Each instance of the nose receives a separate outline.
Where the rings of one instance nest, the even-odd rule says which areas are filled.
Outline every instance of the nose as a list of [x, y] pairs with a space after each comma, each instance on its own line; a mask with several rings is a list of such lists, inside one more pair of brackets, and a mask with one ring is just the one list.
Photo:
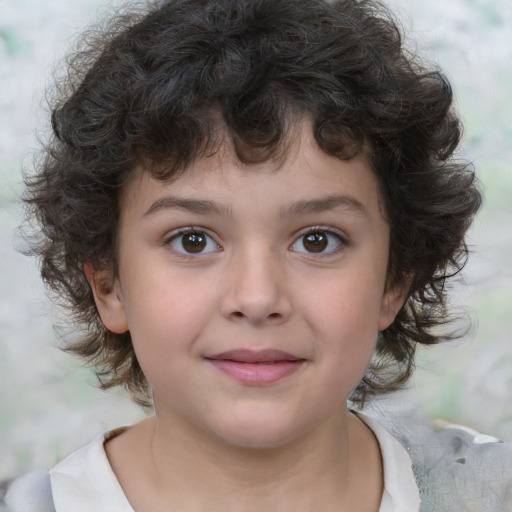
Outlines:
[[287, 273], [283, 266], [267, 247], [260, 247], [243, 253], [232, 258], [227, 279], [227, 287], [222, 304], [222, 314], [231, 321], [247, 322], [257, 325], [271, 324], [276, 325], [286, 322], [292, 313], [292, 305], [287, 288]]

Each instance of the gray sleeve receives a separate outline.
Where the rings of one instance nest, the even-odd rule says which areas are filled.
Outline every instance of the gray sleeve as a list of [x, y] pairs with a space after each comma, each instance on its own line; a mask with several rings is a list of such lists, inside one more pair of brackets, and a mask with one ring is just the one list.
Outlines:
[[437, 422], [435, 428], [421, 411], [391, 413], [378, 410], [374, 417], [385, 426], [408, 451], [411, 459], [421, 498], [421, 512], [512, 512], [512, 444], [500, 440], [480, 433], [464, 426]]
[[29, 473], [13, 480], [0, 483], [0, 512], [55, 512], [52, 496], [50, 478], [49, 472], [35, 472]]
[[445, 425], [435, 429], [424, 422], [418, 422], [413, 418], [405, 417], [395, 428], [410, 454], [422, 501], [421, 512], [512, 512], [512, 445], [490, 436], [484, 435], [464, 426], [456, 425]]
[[447, 510], [455, 512], [512, 512], [512, 448], [510, 444], [495, 440], [487, 436], [475, 435], [462, 428], [449, 428], [434, 434], [430, 439], [430, 450], [426, 444], [426, 449], [417, 466], [418, 476], [422, 482], [425, 510]]

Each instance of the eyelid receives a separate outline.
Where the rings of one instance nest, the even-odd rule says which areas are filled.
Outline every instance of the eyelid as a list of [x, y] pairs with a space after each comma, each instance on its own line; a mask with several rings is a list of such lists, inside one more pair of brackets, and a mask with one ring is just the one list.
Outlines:
[[320, 232], [324, 232], [336, 235], [345, 243], [348, 243], [348, 235], [343, 231], [337, 228], [331, 226], [325, 225], [314, 225], [312, 226], [308, 226], [299, 230], [294, 236], [294, 240], [296, 240], [302, 236], [319, 231]]
[[319, 252], [317, 253], [305, 251], [296, 251], [296, 252], [317, 257], [326, 257], [334, 255], [338, 253], [348, 245], [348, 236], [342, 231], [331, 226], [319, 225], [305, 227], [298, 232], [297, 232], [292, 243], [290, 244], [290, 248], [300, 241], [301, 238], [308, 234], [318, 232], [322, 232], [327, 234], [336, 236], [340, 242], [339, 247], [332, 251], [328, 252]]
[[[211, 234], [209, 230], [205, 228], [196, 226], [187, 226], [175, 229], [166, 235], [164, 239], [164, 245], [169, 246], [173, 252], [181, 257], [190, 258], [197, 258], [201, 256], [205, 256], [222, 250], [221, 246], [218, 242], [215, 235]], [[193, 253], [183, 252], [177, 250], [171, 247], [171, 243], [179, 237], [189, 233], [194, 233], [203, 234], [214, 242], [218, 250], [212, 250], [204, 252]]]

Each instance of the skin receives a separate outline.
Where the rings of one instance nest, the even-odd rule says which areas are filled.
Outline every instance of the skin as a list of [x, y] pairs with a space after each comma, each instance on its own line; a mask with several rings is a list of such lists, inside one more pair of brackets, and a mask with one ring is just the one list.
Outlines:
[[[238, 163], [227, 145], [210, 157], [197, 160], [178, 178], [165, 184], [142, 171], [126, 187], [122, 198], [119, 232], [119, 274], [85, 268], [105, 327], [118, 333], [130, 330], [137, 357], [154, 391], [155, 415], [106, 443], [108, 458], [135, 511], [207, 510], [214, 511], [378, 511], [383, 487], [380, 451], [372, 432], [346, 408], [347, 398], [363, 377], [375, 348], [377, 333], [390, 325], [405, 299], [406, 289], [386, 287], [390, 229], [382, 213], [377, 179], [363, 155], [346, 162], [325, 155], [316, 144], [306, 125], [279, 168], [271, 161], [248, 167]], [[268, 385], [245, 384], [219, 370], [208, 358], [213, 354], [241, 348], [253, 350], [278, 349], [302, 359], [296, 372]], [[182, 244], [184, 227], [207, 236], [204, 251], [187, 253]], [[320, 252], [311, 251], [303, 236], [314, 233], [327, 237], [328, 243]]]

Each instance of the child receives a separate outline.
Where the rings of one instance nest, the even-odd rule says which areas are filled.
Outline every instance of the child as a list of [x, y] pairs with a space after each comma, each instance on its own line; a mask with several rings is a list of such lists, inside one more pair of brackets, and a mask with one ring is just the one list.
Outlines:
[[[467, 253], [464, 236], [482, 200], [471, 167], [452, 158], [460, 138], [460, 124], [452, 108], [452, 92], [445, 78], [403, 50], [398, 29], [386, 9], [373, 1], [275, 0], [166, 0], [152, 3], [146, 11], [117, 17], [71, 64], [69, 85], [55, 104], [52, 119], [54, 136], [36, 173], [27, 180], [28, 213], [40, 223], [42, 234], [32, 248], [41, 258], [43, 279], [59, 297], [68, 300], [73, 320], [87, 331], [70, 349], [98, 368], [106, 388], [123, 384], [141, 404], [154, 407], [154, 413], [139, 424], [106, 433], [43, 475], [30, 475], [11, 484], [4, 501], [12, 510], [101, 511], [307, 511], [410, 512], [420, 510], [511, 510], [510, 447], [461, 430], [421, 438], [430, 442], [425, 448], [407, 425], [398, 425], [394, 437], [374, 420], [352, 409], [374, 396], [400, 388], [412, 373], [416, 345], [443, 341], [438, 327], [447, 321], [445, 282], [462, 268]], [[488, 479], [470, 479], [475, 469]]]

